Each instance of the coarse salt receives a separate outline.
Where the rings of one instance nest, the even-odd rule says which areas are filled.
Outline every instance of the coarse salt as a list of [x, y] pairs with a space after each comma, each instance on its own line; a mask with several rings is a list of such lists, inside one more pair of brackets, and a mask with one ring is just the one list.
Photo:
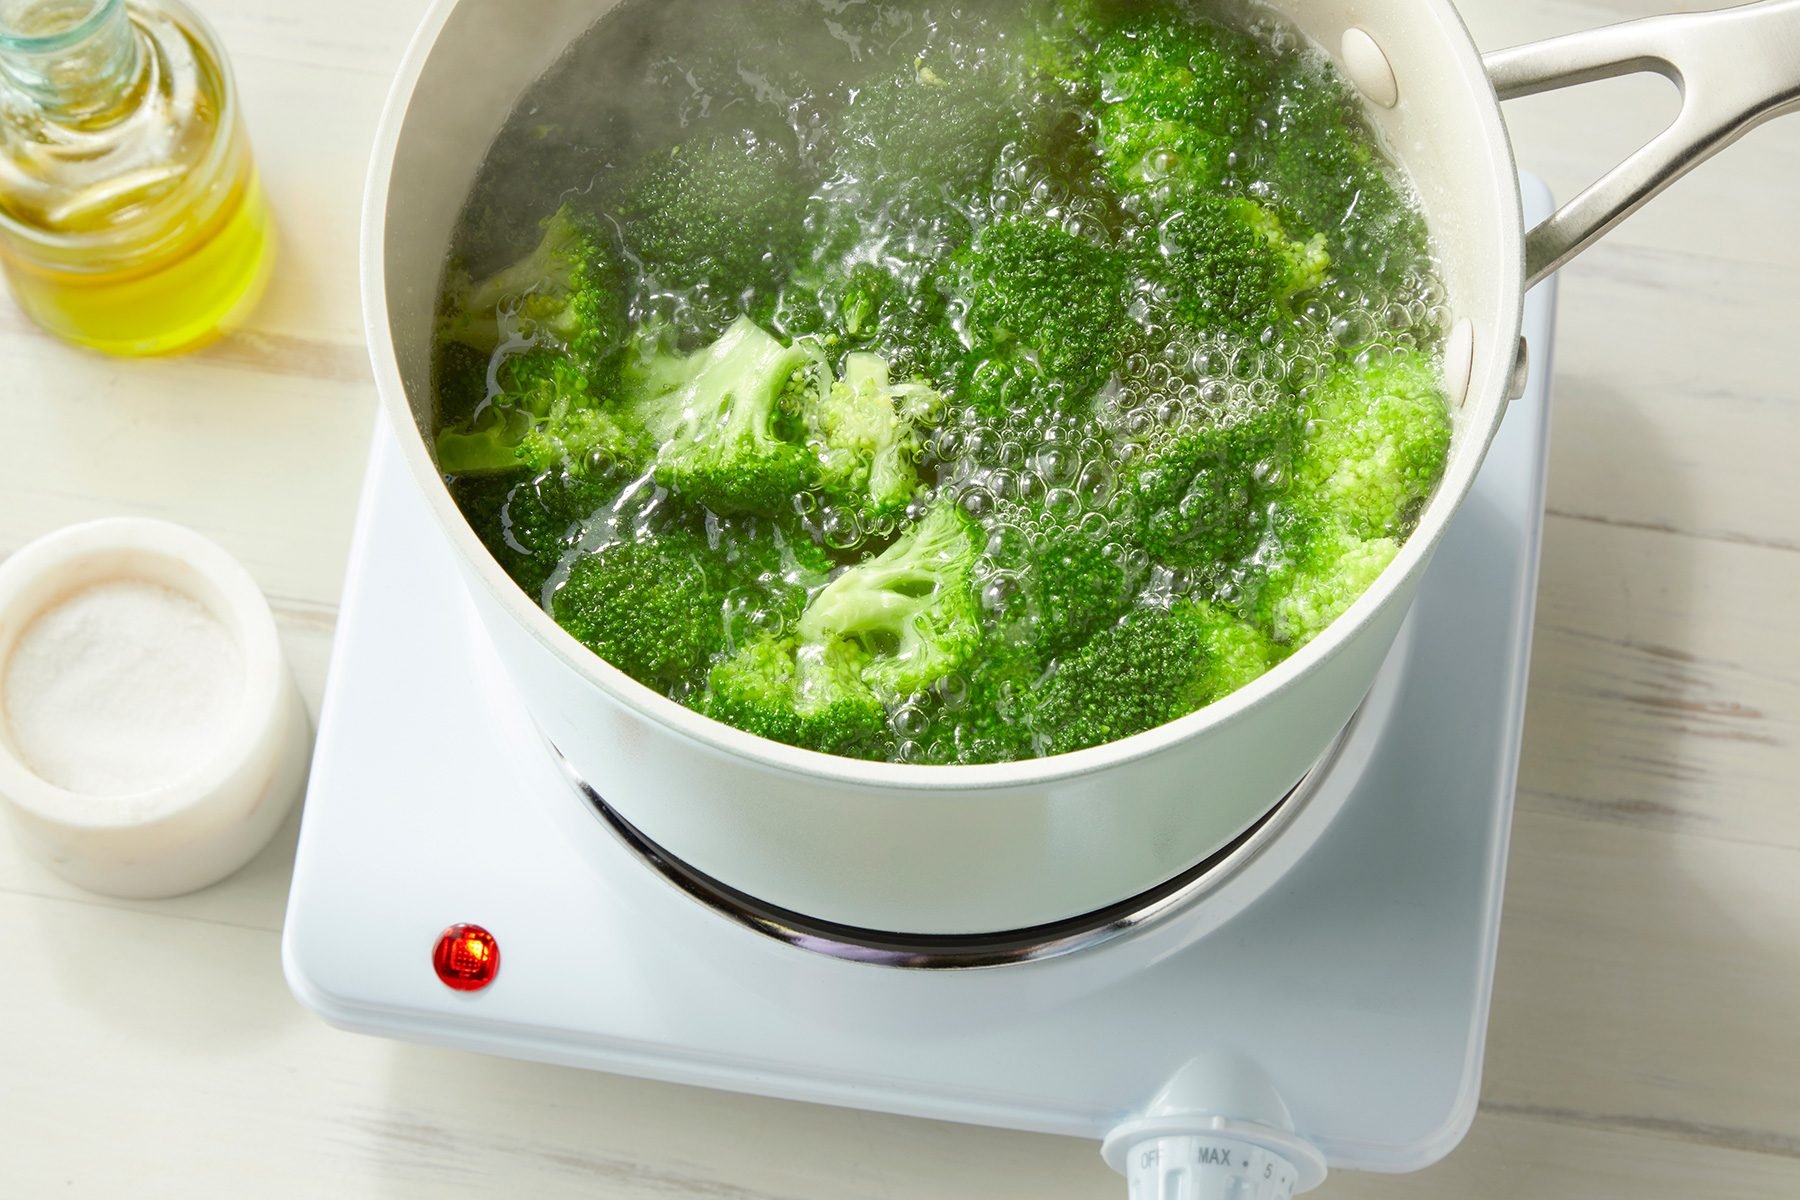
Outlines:
[[37, 616], [23, 631], [10, 656], [0, 694], [12, 746], [27, 768], [57, 787], [94, 796], [127, 797], [155, 790], [200, 768], [224, 743], [243, 696], [245, 669], [240, 647], [225, 626], [200, 602], [165, 585], [121, 579], [84, 588]]

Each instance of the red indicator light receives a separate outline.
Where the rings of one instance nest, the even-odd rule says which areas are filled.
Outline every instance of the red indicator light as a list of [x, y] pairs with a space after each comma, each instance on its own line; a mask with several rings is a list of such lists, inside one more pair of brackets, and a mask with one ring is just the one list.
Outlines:
[[474, 991], [485, 987], [492, 982], [498, 971], [500, 958], [496, 940], [486, 929], [474, 924], [457, 924], [446, 929], [438, 938], [432, 956], [433, 966], [439, 978], [446, 986], [459, 991]]

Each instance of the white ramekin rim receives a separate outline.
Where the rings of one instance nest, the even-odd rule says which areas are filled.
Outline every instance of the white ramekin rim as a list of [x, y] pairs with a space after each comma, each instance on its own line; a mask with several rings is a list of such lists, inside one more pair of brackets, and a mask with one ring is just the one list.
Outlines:
[[[27, 544], [0, 563], [0, 797], [44, 823], [73, 829], [108, 830], [156, 824], [203, 806], [230, 785], [275, 730], [284, 713], [282, 701], [289, 679], [272, 612], [260, 589], [240, 562], [216, 542], [185, 526], [154, 518], [118, 517], [93, 520], [58, 529]], [[242, 691], [236, 713], [214, 750], [177, 779], [141, 792], [101, 796], [72, 791], [43, 779], [22, 760], [12, 743], [3, 689], [10, 657], [19, 637], [35, 618], [86, 587], [126, 579], [164, 585], [202, 604], [226, 629], [238, 645], [243, 663]]]

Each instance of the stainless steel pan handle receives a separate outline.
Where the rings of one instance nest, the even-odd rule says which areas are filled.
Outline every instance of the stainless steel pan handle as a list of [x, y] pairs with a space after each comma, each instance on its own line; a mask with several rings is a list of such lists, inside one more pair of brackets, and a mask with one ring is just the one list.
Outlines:
[[1527, 234], [1526, 273], [1528, 288], [1559, 268], [1684, 174], [1758, 124], [1779, 115], [1800, 110], [1800, 0], [1765, 0], [1718, 11], [1652, 17], [1494, 52], [1485, 56], [1484, 65], [1500, 100], [1648, 70], [1669, 78], [1681, 92], [1682, 108], [1668, 127]]

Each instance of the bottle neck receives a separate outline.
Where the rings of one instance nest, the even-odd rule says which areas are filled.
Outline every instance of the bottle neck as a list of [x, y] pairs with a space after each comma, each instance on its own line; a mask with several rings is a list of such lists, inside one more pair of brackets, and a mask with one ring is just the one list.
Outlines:
[[47, 116], [64, 123], [97, 122], [126, 107], [143, 62], [140, 35], [128, 16], [125, 0], [0, 0], [0, 76]]

